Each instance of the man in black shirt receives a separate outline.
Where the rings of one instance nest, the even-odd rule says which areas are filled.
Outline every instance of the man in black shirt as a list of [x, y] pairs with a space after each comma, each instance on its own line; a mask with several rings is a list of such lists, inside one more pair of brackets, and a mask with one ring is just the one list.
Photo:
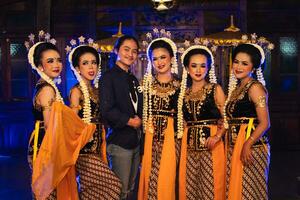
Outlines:
[[122, 183], [122, 191], [121, 198], [126, 199], [128, 195], [134, 188], [134, 184], [137, 173], [140, 160], [140, 154], [139, 150], [140, 146], [140, 129], [142, 121], [142, 94], [140, 90], [138, 90], [139, 85], [138, 81], [134, 75], [130, 73], [129, 68], [137, 59], [138, 47], [138, 42], [133, 36], [122, 36], [117, 42], [115, 46], [115, 52], [117, 55], [117, 60], [115, 66], [104, 74], [101, 79], [100, 96], [101, 113], [103, 120], [107, 123], [109, 127], [107, 143], [108, 143], [107, 149], [110, 165], [115, 173], [120, 179]]

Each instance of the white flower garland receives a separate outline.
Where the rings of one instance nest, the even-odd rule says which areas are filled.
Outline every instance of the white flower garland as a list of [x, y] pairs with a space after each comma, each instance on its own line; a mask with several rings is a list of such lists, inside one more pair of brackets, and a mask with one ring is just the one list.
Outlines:
[[47, 43], [45, 42], [37, 42], [31, 47], [30, 48], [28, 52], [28, 61], [32, 68], [32, 69], [36, 70], [40, 77], [53, 87], [55, 91], [56, 96], [55, 94], [56, 101], [63, 103], [64, 103], [63, 99], [60, 93], [53, 80], [45, 74], [45, 73], [38, 69], [38, 68], [34, 63], [34, 52], [37, 46], [43, 43]]
[[151, 72], [152, 68], [151, 63], [148, 63], [146, 74], [145, 74], [143, 82], [144, 96], [143, 109], [143, 123], [146, 124], [146, 125], [148, 129], [151, 128], [152, 118], [152, 102], [151, 98], [152, 90], [152, 74]]
[[261, 83], [262, 83], [263, 86], [267, 85], [266, 84], [263, 74], [261, 67], [262, 63], [263, 64], [265, 60], [265, 54], [263, 49], [260, 45], [252, 43], [245, 43], [251, 45], [258, 49], [260, 53], [261, 56], [260, 65], [256, 70], [257, 80]]
[[232, 93], [235, 89], [237, 85], [237, 79], [233, 73], [233, 70], [231, 70], [230, 78], [229, 79], [228, 94], [227, 98], [224, 104], [223, 111], [223, 116], [224, 124], [223, 122], [225, 129], [226, 129], [230, 128], [229, 127], [226, 111], [226, 107], [231, 97]]
[[261, 66], [256, 69], [257, 80], [264, 86], [266, 86], [266, 84], [263, 74], [261, 67]]
[[182, 79], [181, 83], [179, 96], [178, 99], [178, 109], [177, 114], [178, 122], [177, 120], [178, 132], [177, 137], [180, 138], [182, 138], [184, 130], [184, 119], [183, 112], [182, 107], [183, 109], [183, 103], [184, 97], [185, 95], [187, 78], [188, 74], [186, 69], [183, 65], [183, 70]]

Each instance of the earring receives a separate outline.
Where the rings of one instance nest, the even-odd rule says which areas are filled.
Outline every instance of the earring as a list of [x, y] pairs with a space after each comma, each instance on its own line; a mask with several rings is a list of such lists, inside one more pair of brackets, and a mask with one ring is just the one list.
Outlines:
[[57, 84], [61, 84], [62, 81], [61, 76], [58, 76], [58, 77], [54, 79], [54, 83]]

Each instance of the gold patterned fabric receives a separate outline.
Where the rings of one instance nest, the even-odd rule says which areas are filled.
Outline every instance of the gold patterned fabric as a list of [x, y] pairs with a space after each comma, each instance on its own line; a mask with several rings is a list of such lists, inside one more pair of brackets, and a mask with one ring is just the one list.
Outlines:
[[91, 154], [81, 154], [78, 159], [76, 165], [76, 170], [80, 175], [80, 186], [79, 195], [81, 200], [91, 200], [95, 199], [96, 200], [100, 199], [107, 200], [119, 200], [120, 198], [122, 185], [119, 179], [101, 159], [99, 155]]
[[[228, 137], [228, 145], [233, 146], [235, 145], [238, 135], [239, 132], [242, 124], [248, 124], [250, 119], [251, 118], [231, 118], [233, 119], [229, 119], [228, 122], [230, 125], [227, 133]], [[269, 142], [267, 135], [263, 135], [260, 139], [253, 144], [253, 147], [264, 145], [268, 144]], [[258, 119], [257, 118], [253, 118], [253, 124], [254, 128], [258, 123]], [[251, 135], [252, 133], [255, 129], [252, 128], [250, 132]], [[245, 133], [245, 138], [246, 136], [246, 131]]]
[[208, 150], [205, 146], [206, 141], [209, 136], [210, 138], [210, 132], [209, 125], [217, 125], [217, 120], [221, 118], [221, 115], [215, 102], [215, 98], [216, 84], [209, 83], [205, 85], [200, 90], [196, 92], [192, 92], [190, 87], [187, 90], [184, 99], [184, 104], [183, 108], [184, 118], [187, 123], [188, 128], [188, 141], [187, 139], [189, 149], [193, 149], [198, 151], [201, 150]]
[[178, 80], [174, 79], [171, 81], [167, 83], [162, 83], [160, 82], [156, 79], [154, 79], [152, 83], [152, 92], [151, 96], [152, 106], [152, 111], [154, 130], [155, 136], [154, 134], [154, 139], [157, 140], [163, 140], [163, 135], [164, 131], [166, 128], [167, 124], [167, 120], [169, 116], [176, 117], [177, 107], [177, 102], [179, 91], [180, 86], [180, 82]]
[[187, 126], [189, 127], [188, 132], [188, 138], [187, 142], [188, 144], [187, 148], [191, 150], [197, 151], [208, 150], [208, 149], [205, 145], [206, 141], [210, 135], [210, 125], [212, 125], [216, 126], [217, 124], [217, 119], [213, 119], [211, 120], [204, 120], [192, 122], [187, 122]]
[[267, 92], [266, 88], [259, 82], [256, 80], [250, 80], [246, 85], [241, 88], [238, 88], [233, 91], [231, 96], [227, 104], [226, 109], [226, 114], [230, 119], [233, 118], [238, 118], [247, 117], [245, 118], [257, 117], [256, 110], [256, 106], [250, 99], [249, 94], [249, 90], [253, 85], [257, 85]]

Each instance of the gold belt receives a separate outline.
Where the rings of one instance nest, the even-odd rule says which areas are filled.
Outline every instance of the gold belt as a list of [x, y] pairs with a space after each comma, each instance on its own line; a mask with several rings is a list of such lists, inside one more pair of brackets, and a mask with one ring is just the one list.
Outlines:
[[[236, 142], [241, 126], [241, 125], [245, 124], [249, 124], [248, 125], [245, 131], [245, 138], [248, 139], [251, 135], [255, 129], [255, 125], [256, 127], [258, 123], [258, 119], [256, 118], [235, 118], [228, 120], [229, 124], [228, 136], [230, 146], [234, 146]], [[256, 146], [266, 144], [268, 143], [268, 137], [265, 135], [264, 135], [252, 146]]]
[[214, 119], [209, 119], [207, 120], [191, 121], [187, 121], [187, 126], [190, 127], [197, 127], [206, 126], [213, 125], [217, 125], [218, 120]]

